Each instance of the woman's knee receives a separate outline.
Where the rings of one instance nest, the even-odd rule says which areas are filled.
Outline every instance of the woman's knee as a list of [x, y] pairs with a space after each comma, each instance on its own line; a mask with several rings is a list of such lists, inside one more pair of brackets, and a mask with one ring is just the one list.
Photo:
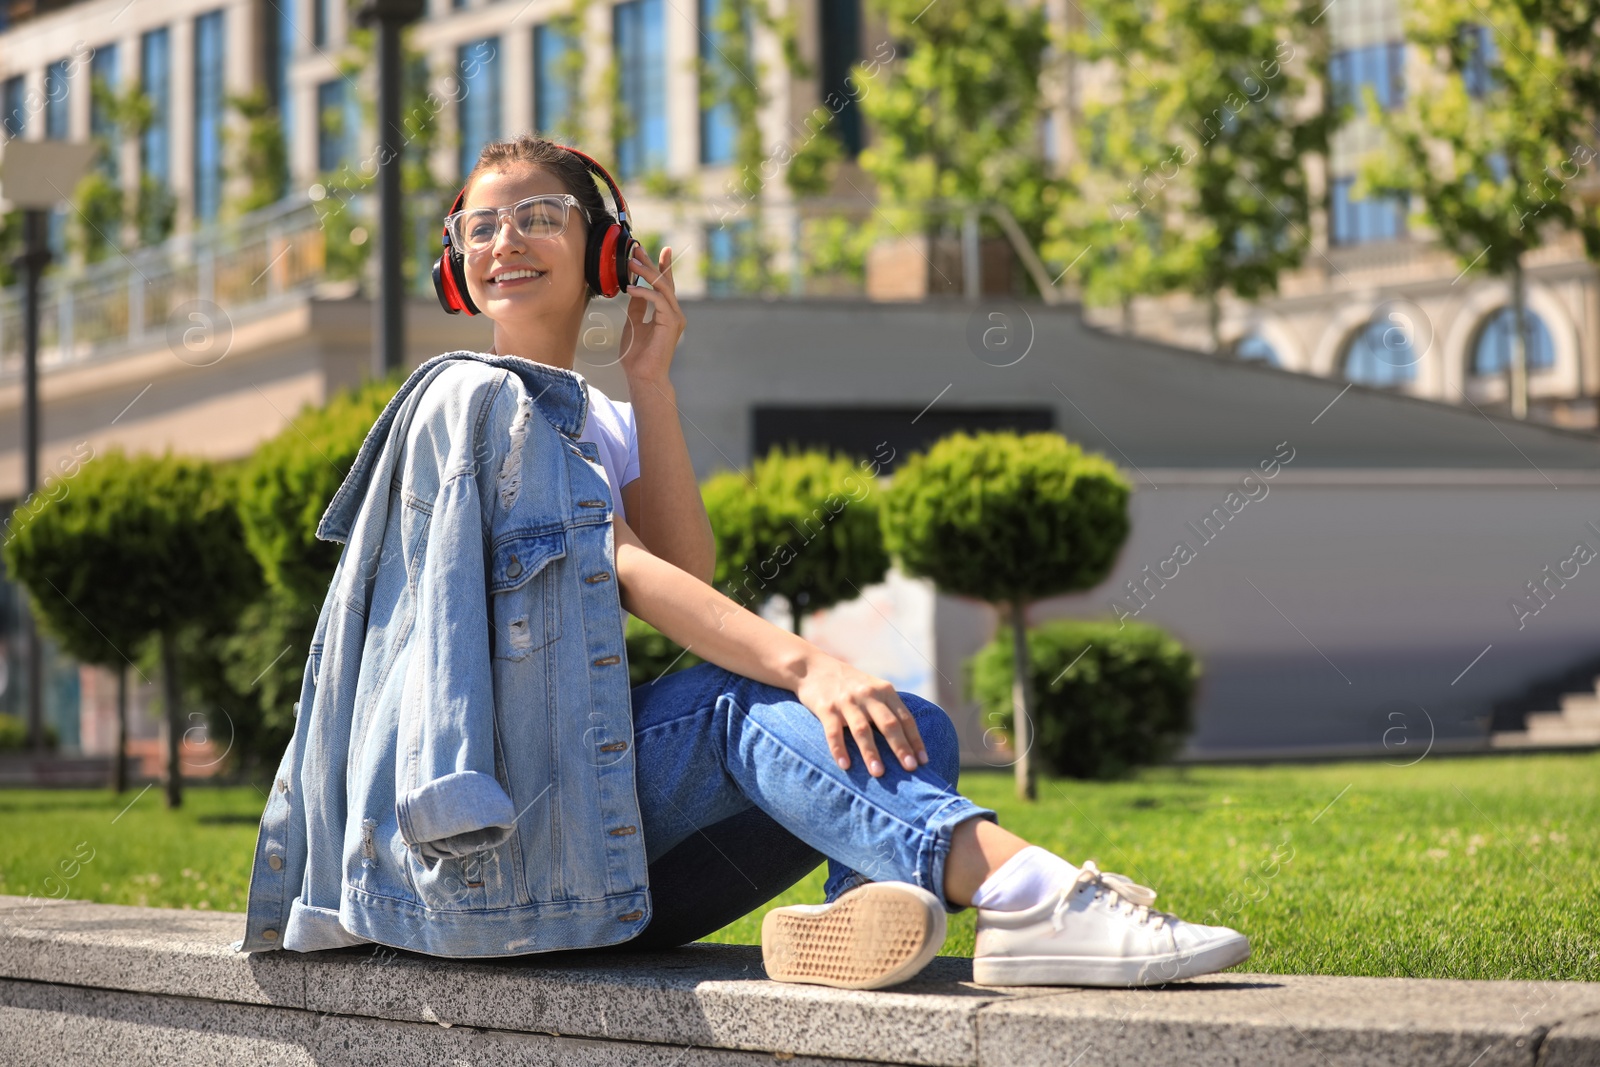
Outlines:
[[915, 719], [919, 733], [929, 757], [927, 767], [953, 785], [957, 784], [959, 769], [959, 740], [954, 726], [948, 715], [939, 705], [916, 694], [897, 690], [902, 700]]

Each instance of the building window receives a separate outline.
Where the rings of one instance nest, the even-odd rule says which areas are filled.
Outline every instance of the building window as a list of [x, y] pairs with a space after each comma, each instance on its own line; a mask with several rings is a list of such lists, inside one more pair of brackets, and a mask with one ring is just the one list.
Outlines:
[[1351, 381], [1371, 386], [1392, 387], [1414, 381], [1416, 357], [1410, 330], [1392, 321], [1374, 320], [1365, 325], [1352, 339], [1346, 349], [1343, 361], [1344, 377]]
[[620, 86], [618, 106], [621, 110], [622, 125], [615, 148], [619, 181], [636, 177], [648, 171], [664, 170], [667, 162], [666, 77], [664, 24], [662, 0], [627, 0], [613, 8], [613, 39]]
[[[1475, 375], [1503, 374], [1511, 364], [1511, 342], [1514, 329], [1514, 310], [1508, 306], [1500, 309], [1487, 319], [1479, 331], [1472, 350], [1471, 373]], [[1532, 310], [1524, 308], [1524, 346], [1526, 366], [1529, 371], [1551, 370], [1555, 364], [1553, 339], [1544, 320]]]
[[1259, 362], [1274, 366], [1281, 366], [1282, 362], [1273, 346], [1260, 333], [1252, 333], [1238, 340], [1233, 347], [1233, 355], [1241, 361]]
[[819, 88], [822, 105], [835, 115], [832, 124], [849, 157], [854, 158], [862, 148], [862, 125], [857, 97], [863, 89], [852, 75], [852, 69], [861, 58], [861, 25], [860, 0], [820, 0], [819, 11], [821, 55]]
[[500, 88], [498, 74], [498, 37], [489, 37], [458, 47], [457, 73], [464, 94], [460, 102], [458, 116], [460, 134], [458, 168], [463, 179], [472, 169], [484, 144], [500, 137]]
[[[707, 68], [709, 95], [715, 102], [710, 108], [702, 105], [699, 111], [700, 133], [700, 160], [702, 164], [722, 164], [733, 161], [738, 135], [737, 116], [729, 95], [729, 87], [738, 79], [750, 76], [748, 72], [740, 70], [730, 61], [732, 54], [718, 25], [725, 0], [699, 0], [700, 38], [700, 58]], [[750, 6], [744, 6], [742, 19], [746, 54], [752, 54], [753, 32]]]
[[329, 28], [330, 0], [312, 0], [313, 34], [313, 44], [319, 48], [328, 45]]
[[46, 71], [45, 87], [46, 97], [46, 138], [52, 140], [66, 140], [69, 135], [69, 109], [68, 98], [70, 82], [68, 60], [62, 59], [50, 64]]
[[1388, 196], [1353, 199], [1352, 192], [1356, 180], [1353, 176], [1333, 179], [1331, 190], [1330, 240], [1333, 245], [1352, 245], [1378, 241], [1395, 240], [1405, 235], [1405, 206], [1398, 197]]
[[548, 136], [559, 128], [569, 127], [578, 119], [574, 107], [579, 86], [571, 83], [582, 73], [582, 57], [572, 36], [553, 23], [543, 23], [534, 27], [535, 127], [540, 134]]
[[105, 174], [114, 181], [119, 180], [120, 166], [120, 148], [116, 126], [111, 113], [112, 97], [120, 87], [118, 51], [114, 43], [95, 50], [90, 62], [91, 103], [90, 108], [90, 137], [104, 139], [107, 148], [101, 162]]
[[21, 74], [5, 80], [0, 95], [0, 109], [3, 109], [3, 125], [4, 133], [7, 138], [21, 137], [25, 129], [27, 113], [25, 102], [25, 79]]
[[151, 122], [141, 137], [141, 173], [163, 185], [170, 183], [170, 103], [171, 93], [170, 42], [167, 28], [163, 27], [143, 34], [141, 38], [141, 90], [150, 99], [152, 108]]
[[200, 15], [195, 20], [194, 51], [194, 162], [195, 218], [209, 222], [216, 218], [220, 208], [222, 185], [221, 134], [222, 130], [225, 59], [224, 10], [218, 10]]
[[1335, 106], [1351, 105], [1359, 116], [1364, 108], [1364, 87], [1371, 86], [1380, 107], [1386, 111], [1398, 106], [1404, 99], [1404, 74], [1405, 46], [1403, 42], [1389, 42], [1359, 48], [1336, 51], [1329, 59], [1329, 76]]
[[752, 243], [755, 238], [755, 231], [751, 219], [739, 219], [727, 224], [710, 225], [706, 226], [706, 295], [717, 297], [735, 295], [740, 289], [737, 267], [741, 259], [754, 253]]
[[1499, 62], [1499, 54], [1492, 27], [1484, 25], [1466, 25], [1461, 31], [1464, 60], [1461, 74], [1464, 86], [1469, 95], [1475, 98], [1481, 98], [1496, 87], [1497, 81], [1491, 69]]
[[356, 135], [359, 129], [359, 115], [352, 92], [346, 82], [341, 78], [319, 84], [317, 88], [318, 144], [318, 171], [327, 175], [353, 162]]
[[263, 44], [265, 52], [269, 103], [277, 111], [281, 133], [286, 149], [291, 143], [292, 108], [289, 102], [289, 73], [297, 34], [295, 24], [295, 0], [274, 0], [269, 5], [275, 12], [267, 17], [266, 34]]

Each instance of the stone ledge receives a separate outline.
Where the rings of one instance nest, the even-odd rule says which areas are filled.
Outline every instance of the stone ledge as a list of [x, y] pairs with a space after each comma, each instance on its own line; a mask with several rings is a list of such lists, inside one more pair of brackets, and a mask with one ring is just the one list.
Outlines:
[[414, 1063], [744, 1065], [771, 1061], [946, 1065], [1238, 1064], [1306, 1063], [1558, 1067], [1600, 1064], [1600, 983], [1485, 982], [1226, 974], [1150, 991], [977, 986], [966, 959], [941, 957], [915, 980], [885, 991], [857, 992], [768, 982], [755, 947], [700, 944], [661, 954], [567, 953], [460, 962], [371, 946], [312, 953], [234, 953], [243, 915], [61, 902], [37, 904], [0, 895], [0, 1062], [410, 1064]]

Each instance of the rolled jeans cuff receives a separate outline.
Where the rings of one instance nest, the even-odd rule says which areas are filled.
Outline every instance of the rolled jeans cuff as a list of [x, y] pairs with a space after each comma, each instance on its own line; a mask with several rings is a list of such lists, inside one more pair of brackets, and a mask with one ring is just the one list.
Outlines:
[[980, 806], [962, 795], [954, 795], [928, 818], [918, 858], [918, 870], [929, 880], [926, 887], [939, 899], [949, 914], [960, 913], [970, 905], [953, 905], [946, 897], [944, 890], [944, 876], [954, 828], [961, 823], [976, 816], [998, 824], [998, 817], [996, 811]]

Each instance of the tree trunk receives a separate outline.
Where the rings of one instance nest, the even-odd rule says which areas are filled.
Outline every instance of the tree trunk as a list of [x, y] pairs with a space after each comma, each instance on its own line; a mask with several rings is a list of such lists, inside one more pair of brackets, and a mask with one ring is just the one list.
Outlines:
[[789, 597], [788, 601], [790, 609], [791, 617], [792, 630], [797, 636], [801, 634], [802, 620], [802, 613], [795, 597]]
[[169, 808], [180, 808], [182, 801], [182, 776], [179, 752], [183, 729], [179, 696], [179, 682], [177, 672], [176, 636], [169, 631], [160, 634], [160, 647], [166, 711], [163, 725], [164, 747], [166, 755], [166, 801]]
[[1025, 605], [1020, 599], [1010, 604], [1011, 622], [1013, 633], [1014, 675], [1012, 695], [1014, 723], [1013, 742], [1017, 757], [1014, 763], [1017, 796], [1025, 800], [1035, 800], [1037, 794], [1031, 752], [1034, 737], [1032, 687], [1026, 635]]
[[127, 709], [128, 695], [127, 668], [125, 664], [117, 668], [116, 726], [115, 731], [115, 751], [113, 759], [112, 788], [116, 793], [121, 794], [128, 788], [127, 733]]
[[1511, 272], [1512, 333], [1508, 371], [1509, 375], [1509, 394], [1512, 417], [1519, 419], [1526, 419], [1528, 398], [1525, 334], [1525, 318], [1524, 276], [1519, 257]]
[[1130, 335], [1134, 332], [1133, 297], [1124, 297], [1121, 304], [1121, 327], [1123, 335]]
[[1210, 348], [1211, 353], [1220, 353], [1221, 349], [1220, 334], [1220, 297], [1218, 292], [1213, 291], [1208, 296], [1208, 321]]

